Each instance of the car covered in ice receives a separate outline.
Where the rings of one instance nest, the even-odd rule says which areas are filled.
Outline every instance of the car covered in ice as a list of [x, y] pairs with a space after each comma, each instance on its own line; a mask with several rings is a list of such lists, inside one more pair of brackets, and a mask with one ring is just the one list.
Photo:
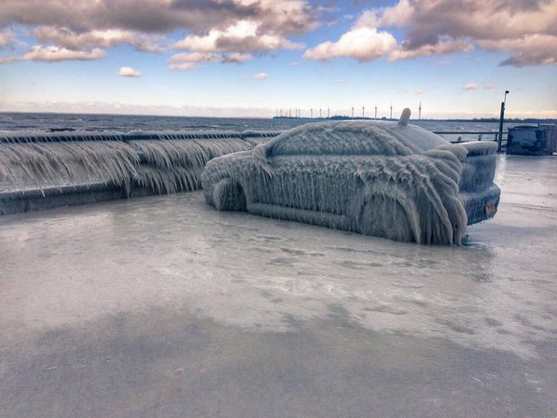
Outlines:
[[494, 217], [498, 207], [500, 190], [493, 182], [496, 165], [496, 144], [489, 142], [452, 144], [445, 139], [417, 126], [408, 124], [410, 113], [406, 108], [399, 122], [379, 121], [350, 121], [310, 123], [287, 131], [250, 151], [234, 153], [210, 160], [201, 176], [207, 203], [222, 211], [242, 211], [274, 218], [303, 222], [401, 241], [411, 241], [427, 244], [460, 244], [467, 226]]

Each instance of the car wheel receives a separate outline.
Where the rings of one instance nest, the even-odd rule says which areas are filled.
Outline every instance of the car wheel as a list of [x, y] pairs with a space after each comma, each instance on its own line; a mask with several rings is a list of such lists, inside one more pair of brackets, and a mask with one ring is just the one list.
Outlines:
[[247, 211], [246, 201], [246, 197], [243, 189], [240, 184], [230, 178], [226, 178], [218, 182], [214, 188], [213, 195], [213, 201], [215, 208], [221, 211]]
[[388, 196], [376, 195], [367, 198], [361, 209], [358, 224], [360, 233], [367, 235], [385, 238], [392, 240], [408, 242], [416, 241], [415, 235], [408, 218], [406, 211], [397, 199]]

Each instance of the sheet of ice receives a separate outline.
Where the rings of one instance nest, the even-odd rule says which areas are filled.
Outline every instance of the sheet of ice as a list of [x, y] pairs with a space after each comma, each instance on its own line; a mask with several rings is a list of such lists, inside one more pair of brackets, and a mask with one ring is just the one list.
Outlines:
[[497, 179], [503, 190], [499, 216], [491, 222], [470, 227], [466, 247], [415, 246], [292, 222], [286, 222], [239, 213], [221, 213], [206, 206], [201, 193], [135, 199], [0, 218], [0, 346], [8, 346], [45, 331], [68, 327], [79, 329], [83, 324], [123, 313], [147, 313], [160, 307], [255, 331], [280, 332], [293, 331], [293, 322], [328, 318], [341, 312], [356, 325], [382, 333], [400, 333], [423, 338], [442, 338], [466, 347], [485, 350], [503, 350], [529, 359], [537, 355], [534, 342], [553, 341], [557, 333], [557, 264], [552, 250], [557, 247], [557, 173], [554, 158], [501, 158]]

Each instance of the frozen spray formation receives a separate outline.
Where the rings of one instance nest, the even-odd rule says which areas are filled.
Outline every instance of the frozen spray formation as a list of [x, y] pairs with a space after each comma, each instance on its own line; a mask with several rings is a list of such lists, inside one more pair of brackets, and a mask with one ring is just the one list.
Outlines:
[[[452, 145], [442, 138], [416, 126], [408, 125], [409, 111], [405, 110], [400, 122], [326, 122], [307, 125], [290, 130], [267, 143], [256, 147], [253, 151], [235, 154], [215, 159], [208, 163], [202, 177], [207, 202], [220, 210], [242, 210], [261, 215], [348, 230], [395, 240], [432, 244], [459, 244], [468, 224], [466, 207], [485, 205], [484, 199], [492, 199], [496, 207], [500, 191], [492, 184], [495, 162], [493, 158], [494, 144], [470, 147], [472, 158], [489, 156], [481, 162], [489, 168], [477, 173], [478, 165], [466, 158], [468, 151], [463, 145]], [[460, 196], [459, 191], [464, 165], [469, 168], [464, 182], [470, 193], [466, 196]], [[481, 186], [490, 192], [481, 194], [479, 201], [474, 194]], [[491, 171], [491, 178], [474, 179]], [[478, 221], [486, 218], [474, 213]]]
[[98, 184], [115, 185], [129, 191], [133, 184], [157, 193], [172, 193], [200, 189], [200, 174], [207, 161], [215, 157], [234, 152], [248, 150], [278, 134], [274, 132], [224, 132], [208, 131], [144, 132], [140, 131], [126, 134], [111, 132], [78, 132], [36, 133], [32, 132], [0, 134], [0, 190], [16, 190], [43, 189], [55, 187]]

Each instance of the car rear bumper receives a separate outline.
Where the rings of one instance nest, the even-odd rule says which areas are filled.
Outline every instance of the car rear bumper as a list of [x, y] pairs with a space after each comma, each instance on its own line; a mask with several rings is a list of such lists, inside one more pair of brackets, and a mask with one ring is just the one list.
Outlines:
[[497, 185], [493, 184], [492, 186], [482, 191], [473, 193], [459, 193], [460, 198], [463, 203], [468, 219], [468, 225], [475, 224], [494, 217], [498, 209], [501, 191]]

